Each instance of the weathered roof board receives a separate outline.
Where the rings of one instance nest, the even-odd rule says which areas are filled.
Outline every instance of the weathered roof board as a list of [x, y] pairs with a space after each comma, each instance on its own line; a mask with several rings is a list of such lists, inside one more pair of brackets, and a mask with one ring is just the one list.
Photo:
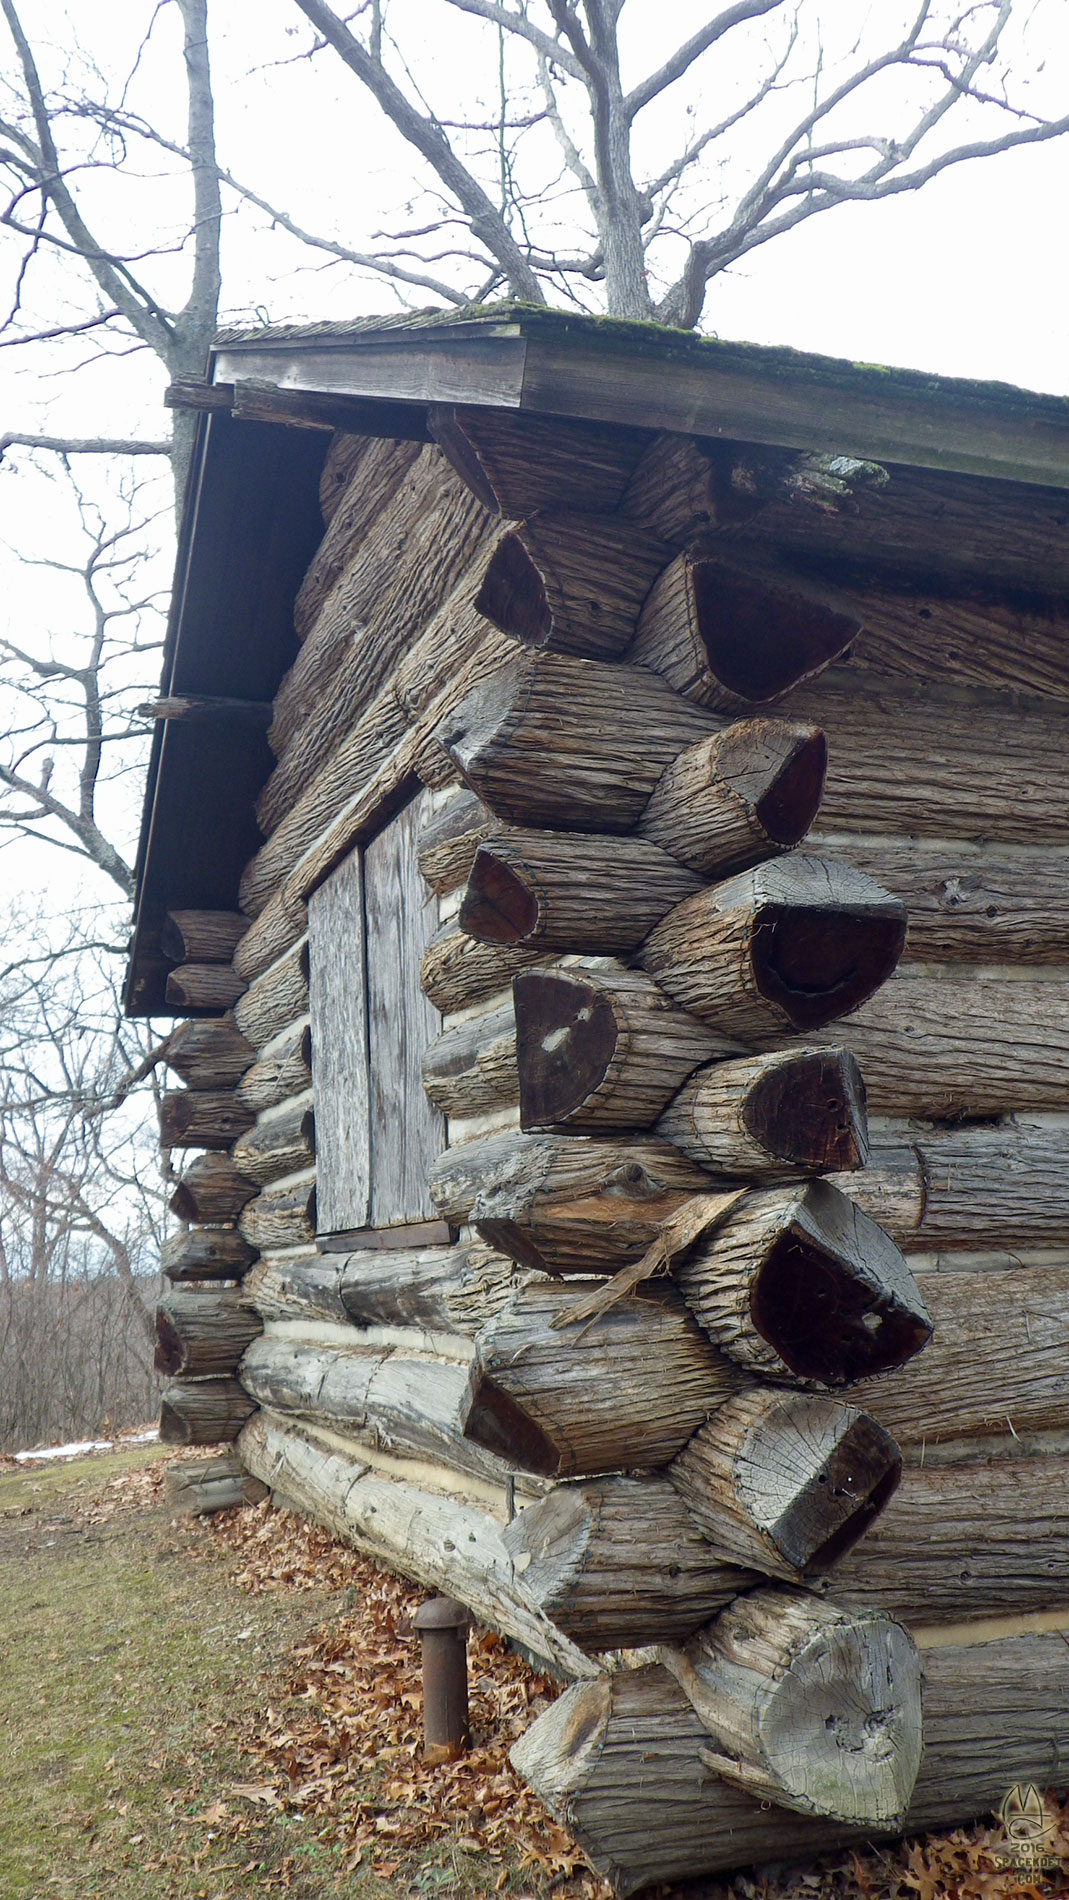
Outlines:
[[[421, 411], [431, 402], [460, 402], [543, 415], [555, 414], [859, 457], [1069, 490], [1069, 401], [1010, 388], [855, 364], [786, 350], [728, 343], [658, 328], [508, 305], [482, 312], [429, 312], [388, 319], [222, 332], [211, 355], [210, 383], [234, 388], [233, 409], [212, 409], [200, 418], [164, 657], [163, 693], [270, 699], [296, 650], [292, 616], [297, 589], [322, 534], [317, 484], [333, 426], [419, 437]], [[167, 907], [233, 908], [240, 872], [259, 842], [251, 806], [271, 764], [264, 734], [246, 727], [162, 722], [154, 737], [137, 867], [137, 909], [125, 1001], [131, 1016], [163, 1012], [165, 969], [156, 940]], [[264, 386], [288, 393], [273, 406], [286, 421], [253, 420]]]

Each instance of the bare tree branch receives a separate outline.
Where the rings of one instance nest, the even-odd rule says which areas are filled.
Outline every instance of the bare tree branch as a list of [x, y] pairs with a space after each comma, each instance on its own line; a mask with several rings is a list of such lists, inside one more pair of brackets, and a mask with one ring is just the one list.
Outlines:
[[685, 74], [698, 58], [735, 26], [779, 10], [788, 0], [736, 0], [736, 4], [698, 31], [657, 70], [627, 95], [624, 104], [628, 119], [633, 120], [642, 109]]
[[172, 444], [168, 439], [151, 440], [121, 437], [68, 437], [28, 432], [10, 431], [0, 435], [0, 460], [8, 448], [17, 446], [57, 453], [64, 456], [86, 454], [115, 456], [134, 455], [170, 456]]

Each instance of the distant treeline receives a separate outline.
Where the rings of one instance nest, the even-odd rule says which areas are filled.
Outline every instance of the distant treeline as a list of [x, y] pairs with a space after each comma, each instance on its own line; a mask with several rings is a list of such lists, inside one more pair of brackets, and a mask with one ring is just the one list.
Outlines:
[[55, 1279], [13, 1278], [0, 1281], [0, 1451], [10, 1452], [39, 1444], [67, 1442], [151, 1420], [158, 1407], [158, 1385], [144, 1315], [154, 1309], [159, 1279], [141, 1276], [131, 1286], [109, 1273]]

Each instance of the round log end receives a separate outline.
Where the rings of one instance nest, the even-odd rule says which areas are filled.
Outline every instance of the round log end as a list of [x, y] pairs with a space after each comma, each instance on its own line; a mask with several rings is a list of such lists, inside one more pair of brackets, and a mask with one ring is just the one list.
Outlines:
[[844, 652], [860, 631], [860, 621], [812, 595], [770, 585], [767, 577], [745, 575], [713, 561], [698, 561], [692, 569], [696, 623], [711, 673], [720, 685], [740, 700], [761, 704], [773, 700], [795, 684], [815, 674]]
[[747, 1132], [772, 1156], [812, 1173], [846, 1172], [865, 1166], [869, 1153], [864, 1083], [854, 1055], [844, 1049], [794, 1052], [761, 1075], [748, 1093], [742, 1113]]
[[472, 1370], [471, 1380], [460, 1410], [460, 1422], [464, 1438], [503, 1458], [510, 1464], [540, 1475], [559, 1476], [566, 1472], [562, 1455], [537, 1424], [494, 1380], [490, 1370], [476, 1362]]
[[[778, 1235], [754, 1276], [750, 1288], [749, 1313], [754, 1328], [794, 1378], [831, 1387], [844, 1386], [903, 1365], [927, 1344], [933, 1328], [906, 1269], [888, 1279], [878, 1272], [865, 1271], [852, 1251], [831, 1246], [805, 1219], [797, 1219]], [[899, 1267], [902, 1261], [892, 1243], [876, 1229]]]
[[475, 603], [476, 609], [501, 630], [531, 647], [545, 647], [552, 630], [553, 622], [542, 576], [518, 534], [511, 533], [500, 542], [489, 564]]
[[884, 983], [896, 967], [905, 944], [906, 924], [904, 908], [889, 904], [886, 910], [868, 907], [851, 910], [848, 905], [822, 906], [762, 903], [755, 920], [751, 955], [758, 992], [784, 1014], [793, 1027], [802, 1032], [817, 1029], [856, 1009]]
[[604, 1080], [617, 1046], [618, 1028], [610, 1001], [590, 983], [569, 976], [536, 971], [518, 974], [513, 980], [522, 1129], [547, 1129], [566, 1122], [586, 1102]]
[[540, 912], [539, 902], [520, 869], [497, 856], [492, 847], [482, 844], [477, 851], [459, 915], [460, 928], [480, 941], [505, 945], [518, 945], [530, 940], [536, 933]]

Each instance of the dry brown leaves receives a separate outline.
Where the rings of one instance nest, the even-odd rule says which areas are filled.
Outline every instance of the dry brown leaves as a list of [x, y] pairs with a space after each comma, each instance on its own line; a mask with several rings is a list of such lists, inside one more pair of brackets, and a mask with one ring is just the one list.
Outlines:
[[491, 1632], [475, 1631], [469, 1642], [471, 1749], [459, 1762], [431, 1768], [421, 1762], [422, 1702], [420, 1646], [410, 1623], [425, 1594], [379, 1570], [312, 1523], [264, 1503], [206, 1521], [213, 1541], [232, 1551], [235, 1582], [248, 1591], [293, 1590], [344, 1591], [343, 1608], [293, 1652], [290, 1679], [275, 1690], [254, 1729], [238, 1738], [256, 1776], [227, 1791], [227, 1801], [285, 1808], [314, 1818], [316, 1838], [344, 1846], [351, 1869], [365, 1863], [385, 1879], [399, 1872], [402, 1856], [446, 1840], [466, 1855], [484, 1857], [486, 1889], [503, 1888], [516, 1866], [574, 1900], [603, 1900], [610, 1890], [591, 1873], [579, 1848], [508, 1765], [508, 1748], [559, 1691], [551, 1679], [531, 1668]]

